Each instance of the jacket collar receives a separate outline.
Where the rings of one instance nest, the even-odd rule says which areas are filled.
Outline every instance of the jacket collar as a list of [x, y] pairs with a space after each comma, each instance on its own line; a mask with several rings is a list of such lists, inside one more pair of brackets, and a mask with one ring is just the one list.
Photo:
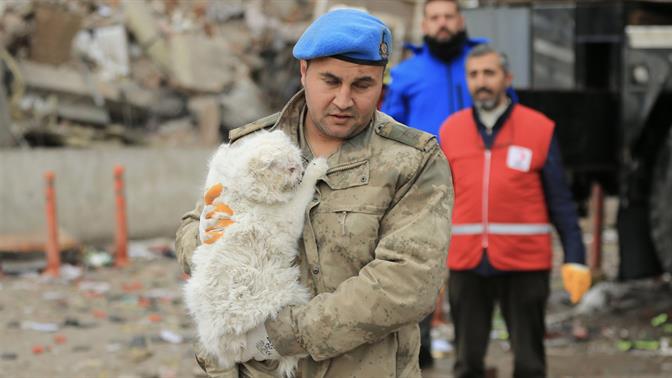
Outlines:
[[[289, 101], [282, 110], [278, 119], [273, 127], [282, 130], [289, 135], [293, 142], [300, 147], [303, 152], [305, 160], [309, 160], [313, 157], [308, 146], [303, 133], [303, 127], [307, 110], [306, 108], [305, 91], [301, 88]], [[339, 149], [331, 155], [328, 159], [330, 170], [342, 169], [343, 167], [352, 165], [355, 163], [368, 160], [371, 154], [370, 142], [373, 134], [374, 127], [379, 121], [380, 117], [375, 112], [370, 124], [359, 133], [353, 137], [343, 142]]]

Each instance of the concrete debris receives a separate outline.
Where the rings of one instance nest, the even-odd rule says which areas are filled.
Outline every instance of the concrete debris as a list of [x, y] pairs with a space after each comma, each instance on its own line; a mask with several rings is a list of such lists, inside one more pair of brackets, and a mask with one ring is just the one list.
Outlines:
[[671, 299], [672, 297], [668, 295], [672, 292], [672, 285], [668, 282], [658, 279], [644, 279], [625, 282], [602, 282], [596, 285], [587, 292], [575, 310], [575, 315], [588, 315], [612, 312], [617, 311], [622, 311], [654, 304], [662, 306], [669, 305], [666, 301], [661, 302], [660, 298], [666, 296]]
[[190, 99], [188, 107], [197, 120], [201, 143], [206, 146], [218, 146], [220, 139], [219, 135], [220, 121], [220, 108], [217, 102], [217, 98], [213, 96], [200, 96]]
[[165, 330], [161, 330], [160, 334], [160, 338], [164, 341], [174, 344], [180, 344], [184, 342], [184, 337], [172, 331], [163, 329]]
[[[108, 1], [86, 0], [15, 1], [0, 1], [0, 51], [8, 51], [7, 57], [0, 56], [0, 65], [5, 67], [0, 93], [6, 93], [0, 124], [0, 146], [55, 146], [88, 147], [99, 145], [146, 144], [157, 146], [192, 146], [211, 147], [223, 141], [229, 129], [237, 127], [275, 111], [299, 89], [297, 65], [291, 53], [292, 46], [313, 18], [315, 3], [304, 0], [273, 1], [163, 0], [142, 1], [120, 0]], [[125, 130], [117, 133], [104, 132], [112, 124]], [[83, 133], [82, 128], [95, 130]]]
[[82, 30], [75, 36], [73, 49], [76, 55], [93, 62], [99, 68], [101, 78], [106, 81], [111, 81], [117, 78], [129, 75], [129, 63], [127, 39], [126, 31], [122, 24], [94, 29], [86, 30]]
[[40, 2], [38, 2], [35, 14], [35, 28], [31, 39], [30, 58], [37, 62], [55, 65], [63, 64], [69, 60], [73, 37], [80, 29], [82, 21], [82, 15], [65, 9]]
[[21, 324], [21, 329], [26, 330], [32, 330], [42, 332], [55, 332], [59, 330], [58, 324], [52, 323], [45, 323], [30, 321], [22, 321]]

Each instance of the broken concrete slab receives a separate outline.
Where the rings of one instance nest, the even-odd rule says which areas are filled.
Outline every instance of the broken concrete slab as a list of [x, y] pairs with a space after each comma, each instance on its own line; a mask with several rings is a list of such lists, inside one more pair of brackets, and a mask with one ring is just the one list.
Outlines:
[[171, 66], [170, 59], [170, 55], [167, 43], [163, 36], [158, 22], [153, 15], [149, 2], [141, 1], [123, 1], [123, 9], [126, 25], [130, 31], [134, 34], [141, 47], [144, 49], [154, 62], [158, 64], [165, 72], [169, 72]]
[[78, 55], [86, 58], [91, 61], [95, 62], [101, 78], [107, 81], [113, 80], [119, 77], [126, 77], [129, 73], [129, 65], [128, 46], [125, 27], [122, 25], [113, 25], [94, 29], [82, 30], [75, 36], [73, 44], [73, 49]]
[[239, 127], [271, 113], [270, 107], [259, 87], [248, 77], [244, 75], [239, 75], [238, 78], [230, 91], [220, 96], [220, 100], [222, 107], [222, 123], [227, 130]]
[[241, 64], [238, 59], [233, 56], [226, 40], [220, 37], [209, 38], [196, 34], [180, 34], [171, 36], [170, 43], [171, 71], [175, 86], [189, 91], [219, 93], [236, 79], [234, 70], [237, 65]]
[[188, 108], [195, 115], [196, 121], [197, 119], [201, 143], [204, 146], [217, 146], [220, 142], [220, 135], [219, 131], [220, 125], [220, 107], [216, 96], [199, 96], [193, 98], [189, 101]]
[[156, 98], [157, 94], [142, 88], [133, 82], [127, 81], [119, 83], [112, 83], [101, 80], [93, 75], [88, 79], [87, 74], [69, 66], [62, 66], [56, 67], [31, 61], [24, 60], [18, 62], [18, 66], [27, 87], [36, 90], [94, 98], [99, 95], [106, 101], [129, 104], [139, 108], [148, 108]]
[[80, 29], [82, 21], [82, 15], [59, 7], [44, 3], [38, 3], [35, 14], [35, 30], [32, 35], [30, 54], [31, 59], [41, 63], [57, 65], [70, 61], [72, 41], [75, 35]]

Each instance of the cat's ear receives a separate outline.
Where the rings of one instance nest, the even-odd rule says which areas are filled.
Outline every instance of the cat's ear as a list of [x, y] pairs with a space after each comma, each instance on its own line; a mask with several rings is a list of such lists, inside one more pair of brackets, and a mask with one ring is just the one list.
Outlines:
[[269, 169], [271, 165], [272, 161], [272, 159], [267, 156], [255, 156], [250, 159], [248, 163], [248, 166], [249, 170], [254, 171]]

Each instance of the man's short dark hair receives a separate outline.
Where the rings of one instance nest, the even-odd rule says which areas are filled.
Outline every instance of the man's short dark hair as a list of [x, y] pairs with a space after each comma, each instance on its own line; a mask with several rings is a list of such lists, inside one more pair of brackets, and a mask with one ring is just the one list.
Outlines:
[[426, 14], [426, 10], [427, 6], [429, 3], [441, 1], [448, 2], [455, 4], [457, 8], [458, 13], [462, 12], [461, 11], [461, 8], [458, 0], [426, 0], [424, 5], [423, 8], [423, 14], [427, 15]]
[[505, 73], [509, 73], [510, 71], [508, 58], [505, 53], [500, 52], [488, 44], [479, 44], [470, 50], [468, 54], [466, 59], [468, 60], [471, 58], [479, 57], [490, 54], [494, 54], [498, 56], [500, 60], [500, 65]]

